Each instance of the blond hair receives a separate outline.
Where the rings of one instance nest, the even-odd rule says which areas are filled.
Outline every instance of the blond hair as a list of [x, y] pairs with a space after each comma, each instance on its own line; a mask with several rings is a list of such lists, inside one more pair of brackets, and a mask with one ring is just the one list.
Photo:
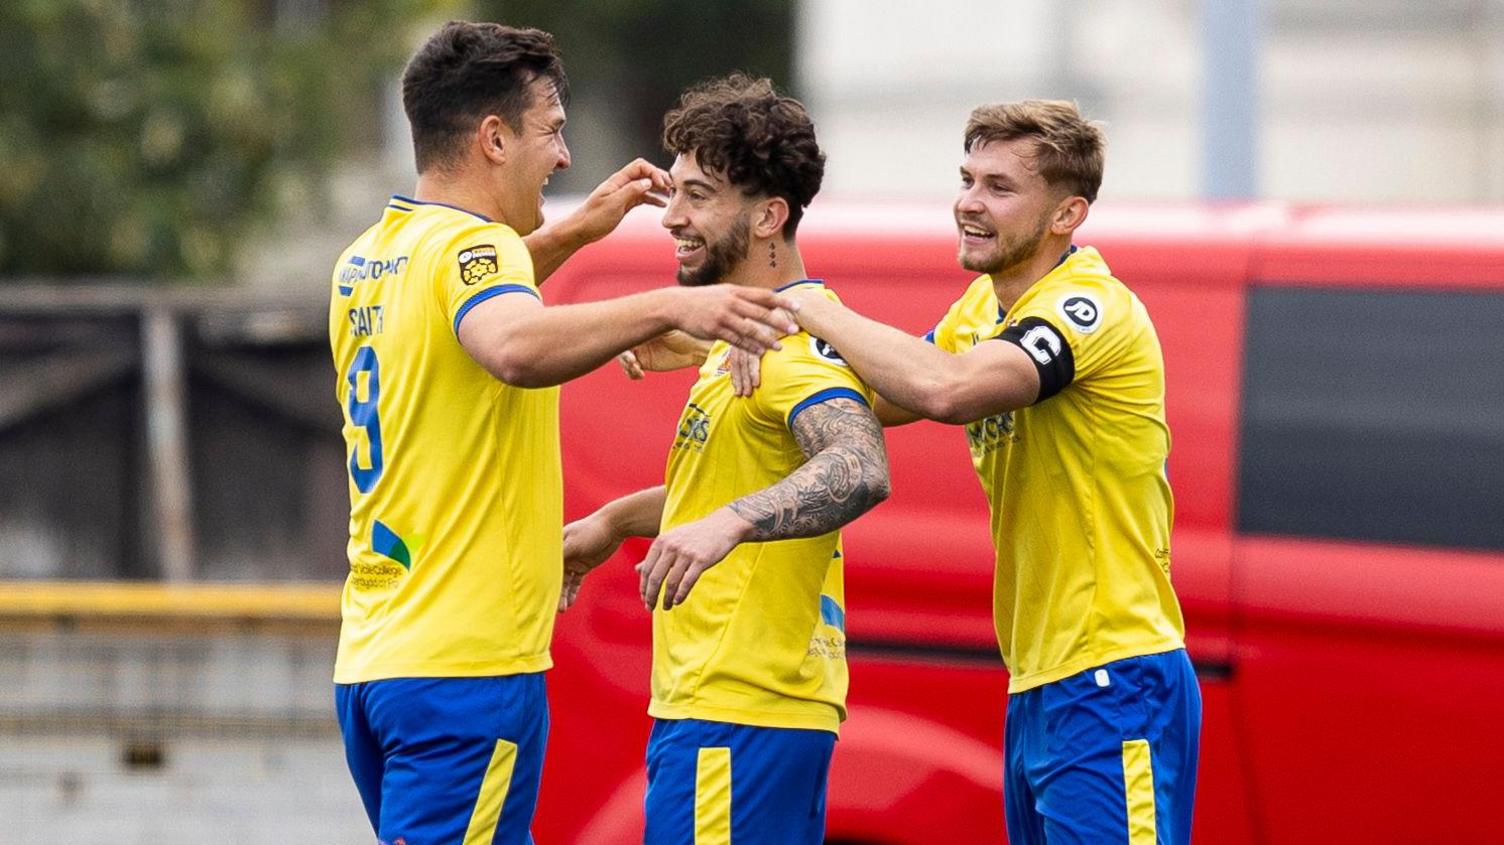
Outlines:
[[1030, 139], [1035, 142], [1034, 160], [1041, 175], [1051, 186], [1065, 187], [1074, 195], [1082, 196], [1090, 203], [1095, 201], [1103, 177], [1105, 137], [1100, 125], [1084, 118], [1074, 102], [1060, 100], [1026, 100], [1017, 102], [981, 106], [972, 111], [964, 131], [964, 149], [969, 154], [977, 145], [989, 142]]

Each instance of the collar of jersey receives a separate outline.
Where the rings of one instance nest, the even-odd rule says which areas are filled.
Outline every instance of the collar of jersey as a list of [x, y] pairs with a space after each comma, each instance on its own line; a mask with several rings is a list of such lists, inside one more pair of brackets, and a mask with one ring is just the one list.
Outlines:
[[793, 288], [797, 286], [806, 285], [824, 286], [823, 279], [801, 279], [774, 289], [774, 292], [781, 292]]
[[428, 201], [419, 201], [403, 195], [393, 195], [392, 200], [400, 203], [417, 206], [437, 206], [446, 208], [461, 212], [470, 215], [488, 223], [493, 221], [484, 215], [456, 206], [444, 203]]
[[[1070, 258], [1078, 252], [1078, 246], [1072, 243], [1069, 247], [1061, 256], [1057, 262], [1045, 276], [1035, 282], [1020, 298], [1021, 299], [1046, 279], [1054, 275], [1059, 269], [1065, 265]], [[1006, 319], [1006, 313], [999, 302], [997, 324], [1003, 324]]]

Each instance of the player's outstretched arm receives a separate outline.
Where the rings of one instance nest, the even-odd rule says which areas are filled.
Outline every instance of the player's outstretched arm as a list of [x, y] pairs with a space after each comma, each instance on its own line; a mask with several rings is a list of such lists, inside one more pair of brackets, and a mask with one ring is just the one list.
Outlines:
[[502, 381], [519, 387], [540, 387], [559, 384], [589, 372], [624, 351], [674, 328], [698, 337], [720, 339], [754, 352], [779, 347], [778, 338], [797, 329], [778, 316], [777, 308], [791, 304], [787, 297], [765, 289], [730, 285], [705, 286], [664, 288], [611, 300], [547, 307], [532, 296], [506, 295], [491, 297], [468, 311], [458, 328], [459, 340], [471, 357]]
[[590, 515], [565, 526], [563, 532], [563, 587], [558, 608], [561, 613], [575, 602], [585, 576], [615, 553], [625, 539], [632, 536], [657, 537], [666, 499], [666, 488], [661, 485], [633, 493], [608, 503]]
[[[1034, 362], [1020, 346], [1006, 342], [981, 343], [963, 354], [952, 354], [896, 328], [874, 321], [822, 296], [800, 296], [797, 319], [807, 331], [831, 344], [866, 383], [890, 403], [923, 417], [949, 423], [964, 423], [1031, 405], [1040, 395], [1040, 374]], [[901, 416], [890, 412], [887, 417], [897, 424]]]
[[565, 261], [583, 246], [605, 237], [618, 226], [628, 211], [642, 204], [664, 207], [671, 182], [667, 172], [640, 158], [619, 170], [595, 189], [577, 209], [557, 222], [546, 224], [523, 238], [532, 258], [536, 283], [540, 285]]
[[871, 409], [852, 399], [834, 399], [807, 408], [794, 419], [792, 432], [808, 460], [786, 478], [769, 487], [739, 499], [701, 519], [676, 528], [659, 536], [638, 568], [643, 599], [650, 609], [658, 603], [660, 590], [665, 611], [684, 601], [701, 573], [724, 558], [738, 543], [770, 541], [822, 535], [846, 525], [888, 497], [890, 490], [888, 463], [880, 426]]

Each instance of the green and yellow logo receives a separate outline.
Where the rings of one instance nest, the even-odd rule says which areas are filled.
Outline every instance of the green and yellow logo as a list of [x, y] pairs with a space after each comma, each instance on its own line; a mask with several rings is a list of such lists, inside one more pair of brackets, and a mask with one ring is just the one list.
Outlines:
[[423, 544], [424, 538], [420, 535], [411, 535], [407, 538], [403, 538], [382, 522], [378, 520], [374, 522], [372, 533], [372, 548], [375, 552], [399, 563], [406, 569], [411, 571], [414, 555]]

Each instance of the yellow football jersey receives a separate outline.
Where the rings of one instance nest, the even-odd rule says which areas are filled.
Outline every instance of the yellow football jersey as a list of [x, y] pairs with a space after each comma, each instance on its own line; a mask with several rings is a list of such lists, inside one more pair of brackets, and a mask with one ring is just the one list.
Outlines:
[[394, 197], [381, 218], [342, 254], [333, 275], [329, 326], [350, 478], [349, 573], [344, 589], [335, 682], [350, 683], [396, 677], [486, 676], [538, 671], [551, 667], [549, 649], [562, 575], [562, 497], [557, 388], [524, 390], [499, 382], [469, 356], [456, 338], [461, 319], [476, 304], [499, 295], [538, 295], [530, 254], [511, 228], [456, 208]]
[[1095, 248], [1074, 249], [1055, 269], [1028, 289], [1004, 317], [989, 275], [976, 279], [929, 336], [941, 348], [958, 354], [1003, 334], [1032, 356], [1041, 368], [1041, 398], [1032, 406], [970, 423], [965, 430], [974, 465], [989, 500], [996, 555], [994, 607], [997, 636], [1010, 677], [1010, 692], [1023, 691], [1114, 660], [1183, 647], [1184, 623], [1170, 580], [1170, 531], [1174, 507], [1165, 469], [1170, 441], [1164, 410], [1164, 370], [1160, 344], [1143, 304], [1113, 276]]
[[[767, 727], [837, 730], [846, 713], [848, 678], [845, 651], [843, 563], [839, 531], [817, 537], [743, 544], [702, 575], [684, 605], [655, 610], [651, 716], [668, 719], [691, 718]], [[679, 421], [666, 472], [667, 497], [661, 527], [665, 532], [784, 479], [806, 460], [790, 429], [795, 418], [808, 407], [835, 398], [849, 398], [871, 405], [871, 393], [830, 346], [804, 333], [783, 337], [781, 350], [770, 351], [762, 358], [761, 385], [752, 397], [734, 397], [727, 364], [728, 344], [714, 344]]]

